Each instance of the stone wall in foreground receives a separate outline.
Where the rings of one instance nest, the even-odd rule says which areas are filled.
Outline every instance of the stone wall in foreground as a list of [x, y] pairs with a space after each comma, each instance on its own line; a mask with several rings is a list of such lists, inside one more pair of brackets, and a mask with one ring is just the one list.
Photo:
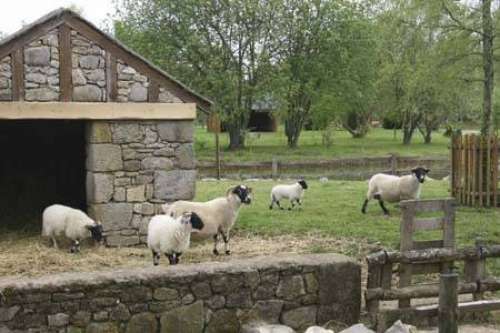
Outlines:
[[359, 264], [345, 256], [333, 254], [302, 255], [265, 257], [221, 263], [208, 263], [162, 267], [151, 267], [133, 270], [93, 273], [71, 273], [55, 275], [34, 279], [0, 279], [0, 332], [71, 332], [114, 333], [179, 332], [232, 333], [239, 332], [245, 323], [260, 321], [271, 323], [281, 323], [297, 329], [333, 320], [351, 325], [359, 320], [361, 295], [361, 270]]

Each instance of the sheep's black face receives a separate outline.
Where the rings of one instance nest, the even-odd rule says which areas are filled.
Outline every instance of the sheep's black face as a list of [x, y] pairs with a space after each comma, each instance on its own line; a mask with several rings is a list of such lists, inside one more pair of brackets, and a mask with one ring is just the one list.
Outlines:
[[297, 183], [299, 183], [303, 189], [307, 189], [308, 187], [308, 186], [305, 180], [301, 180]]
[[101, 242], [103, 238], [103, 228], [101, 224], [95, 224], [97, 225], [90, 226], [89, 229], [91, 233], [93, 239], [97, 242]]
[[251, 203], [251, 188], [248, 187], [244, 185], [238, 185], [233, 189], [232, 193], [236, 194], [239, 198], [242, 203], [249, 204]]
[[419, 167], [412, 169], [412, 172], [420, 183], [424, 183], [426, 175], [430, 170], [425, 168]]
[[191, 213], [190, 222], [191, 224], [193, 229], [199, 230], [203, 229], [204, 225], [204, 224], [201, 218], [194, 212]]

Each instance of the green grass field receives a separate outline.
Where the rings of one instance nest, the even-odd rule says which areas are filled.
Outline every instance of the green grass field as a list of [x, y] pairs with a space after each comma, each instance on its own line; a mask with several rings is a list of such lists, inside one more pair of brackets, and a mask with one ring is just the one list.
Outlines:
[[[289, 149], [282, 127], [275, 133], [248, 133], [246, 143], [246, 148], [238, 151], [230, 151], [226, 149], [228, 145], [228, 137], [226, 133], [221, 134], [220, 139], [222, 151], [222, 157], [225, 162], [263, 161], [271, 161], [273, 156], [277, 156], [280, 160], [285, 161], [306, 159], [310, 160], [329, 159], [345, 157], [385, 156], [391, 153], [397, 153], [406, 156], [442, 156], [448, 154], [449, 138], [444, 137], [440, 132], [434, 133], [432, 144], [424, 144], [422, 136], [417, 131], [410, 146], [403, 146], [401, 138], [401, 131], [397, 131], [394, 138], [394, 131], [379, 128], [371, 130], [365, 138], [354, 139], [345, 131], [335, 131], [333, 135], [333, 143], [331, 147], [325, 147], [322, 143], [322, 136], [321, 131], [303, 131], [300, 138], [298, 149]], [[196, 156], [199, 161], [213, 161], [215, 157], [215, 141], [213, 133], [208, 133], [205, 128], [197, 127], [195, 135], [195, 144]]]
[[[317, 181], [311, 181], [305, 195], [303, 209], [295, 211], [281, 210], [269, 210], [269, 192], [275, 183], [271, 180], [245, 183], [254, 189], [253, 203], [242, 208], [235, 230], [239, 234], [259, 234], [264, 236], [295, 235], [300, 238], [309, 232], [331, 237], [346, 238], [365, 243], [371, 244], [379, 242], [385, 248], [397, 249], [399, 242], [400, 209], [395, 205], [387, 205], [391, 213], [391, 217], [385, 219], [377, 202], [373, 200], [369, 205], [367, 214], [363, 215], [360, 210], [367, 187], [366, 181], [330, 181], [324, 184]], [[500, 209], [479, 209], [458, 207], [456, 215], [456, 232], [457, 246], [473, 245], [476, 238], [480, 238], [486, 241], [500, 243]], [[238, 182], [198, 182], [196, 200], [207, 200], [221, 195], [228, 188]], [[422, 193], [422, 199], [443, 198], [448, 196], [448, 183], [443, 181], [429, 181], [423, 184]], [[433, 239], [434, 235], [427, 233], [423, 239]], [[322, 249], [316, 249], [319, 253]]]

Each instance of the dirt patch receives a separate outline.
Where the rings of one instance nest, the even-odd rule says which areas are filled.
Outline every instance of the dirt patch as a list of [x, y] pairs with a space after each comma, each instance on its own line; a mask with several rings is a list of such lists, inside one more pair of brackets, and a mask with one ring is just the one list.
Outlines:
[[[0, 276], [39, 276], [47, 274], [65, 272], [92, 271], [107, 269], [134, 267], [147, 267], [152, 265], [151, 253], [145, 246], [128, 248], [116, 248], [96, 247], [83, 243], [80, 254], [69, 254], [67, 245], [57, 250], [48, 246], [48, 242], [38, 236], [27, 236], [23, 237], [13, 234], [0, 238]], [[364, 263], [364, 256], [374, 247], [364, 242], [358, 240], [329, 238], [312, 232], [301, 237], [287, 236], [266, 237], [255, 235], [247, 235], [239, 234], [232, 237], [231, 242], [232, 255], [228, 256], [224, 255], [216, 256], [212, 255], [213, 242], [209, 241], [201, 241], [193, 242], [192, 247], [181, 257], [181, 263], [194, 263], [210, 261], [227, 261], [238, 258], [252, 257], [261, 255], [332, 252], [340, 253], [357, 258], [360, 262]], [[167, 265], [167, 258], [162, 258], [159, 265]]]

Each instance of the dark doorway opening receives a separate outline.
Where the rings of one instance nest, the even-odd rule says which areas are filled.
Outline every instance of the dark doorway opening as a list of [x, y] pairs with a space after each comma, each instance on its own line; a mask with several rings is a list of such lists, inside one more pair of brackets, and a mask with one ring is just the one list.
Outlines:
[[2, 120], [0, 124], [0, 229], [31, 231], [41, 231], [41, 215], [44, 208], [54, 203], [58, 203], [86, 210], [85, 165], [86, 155], [85, 132], [85, 122], [81, 121], [49, 120]]

